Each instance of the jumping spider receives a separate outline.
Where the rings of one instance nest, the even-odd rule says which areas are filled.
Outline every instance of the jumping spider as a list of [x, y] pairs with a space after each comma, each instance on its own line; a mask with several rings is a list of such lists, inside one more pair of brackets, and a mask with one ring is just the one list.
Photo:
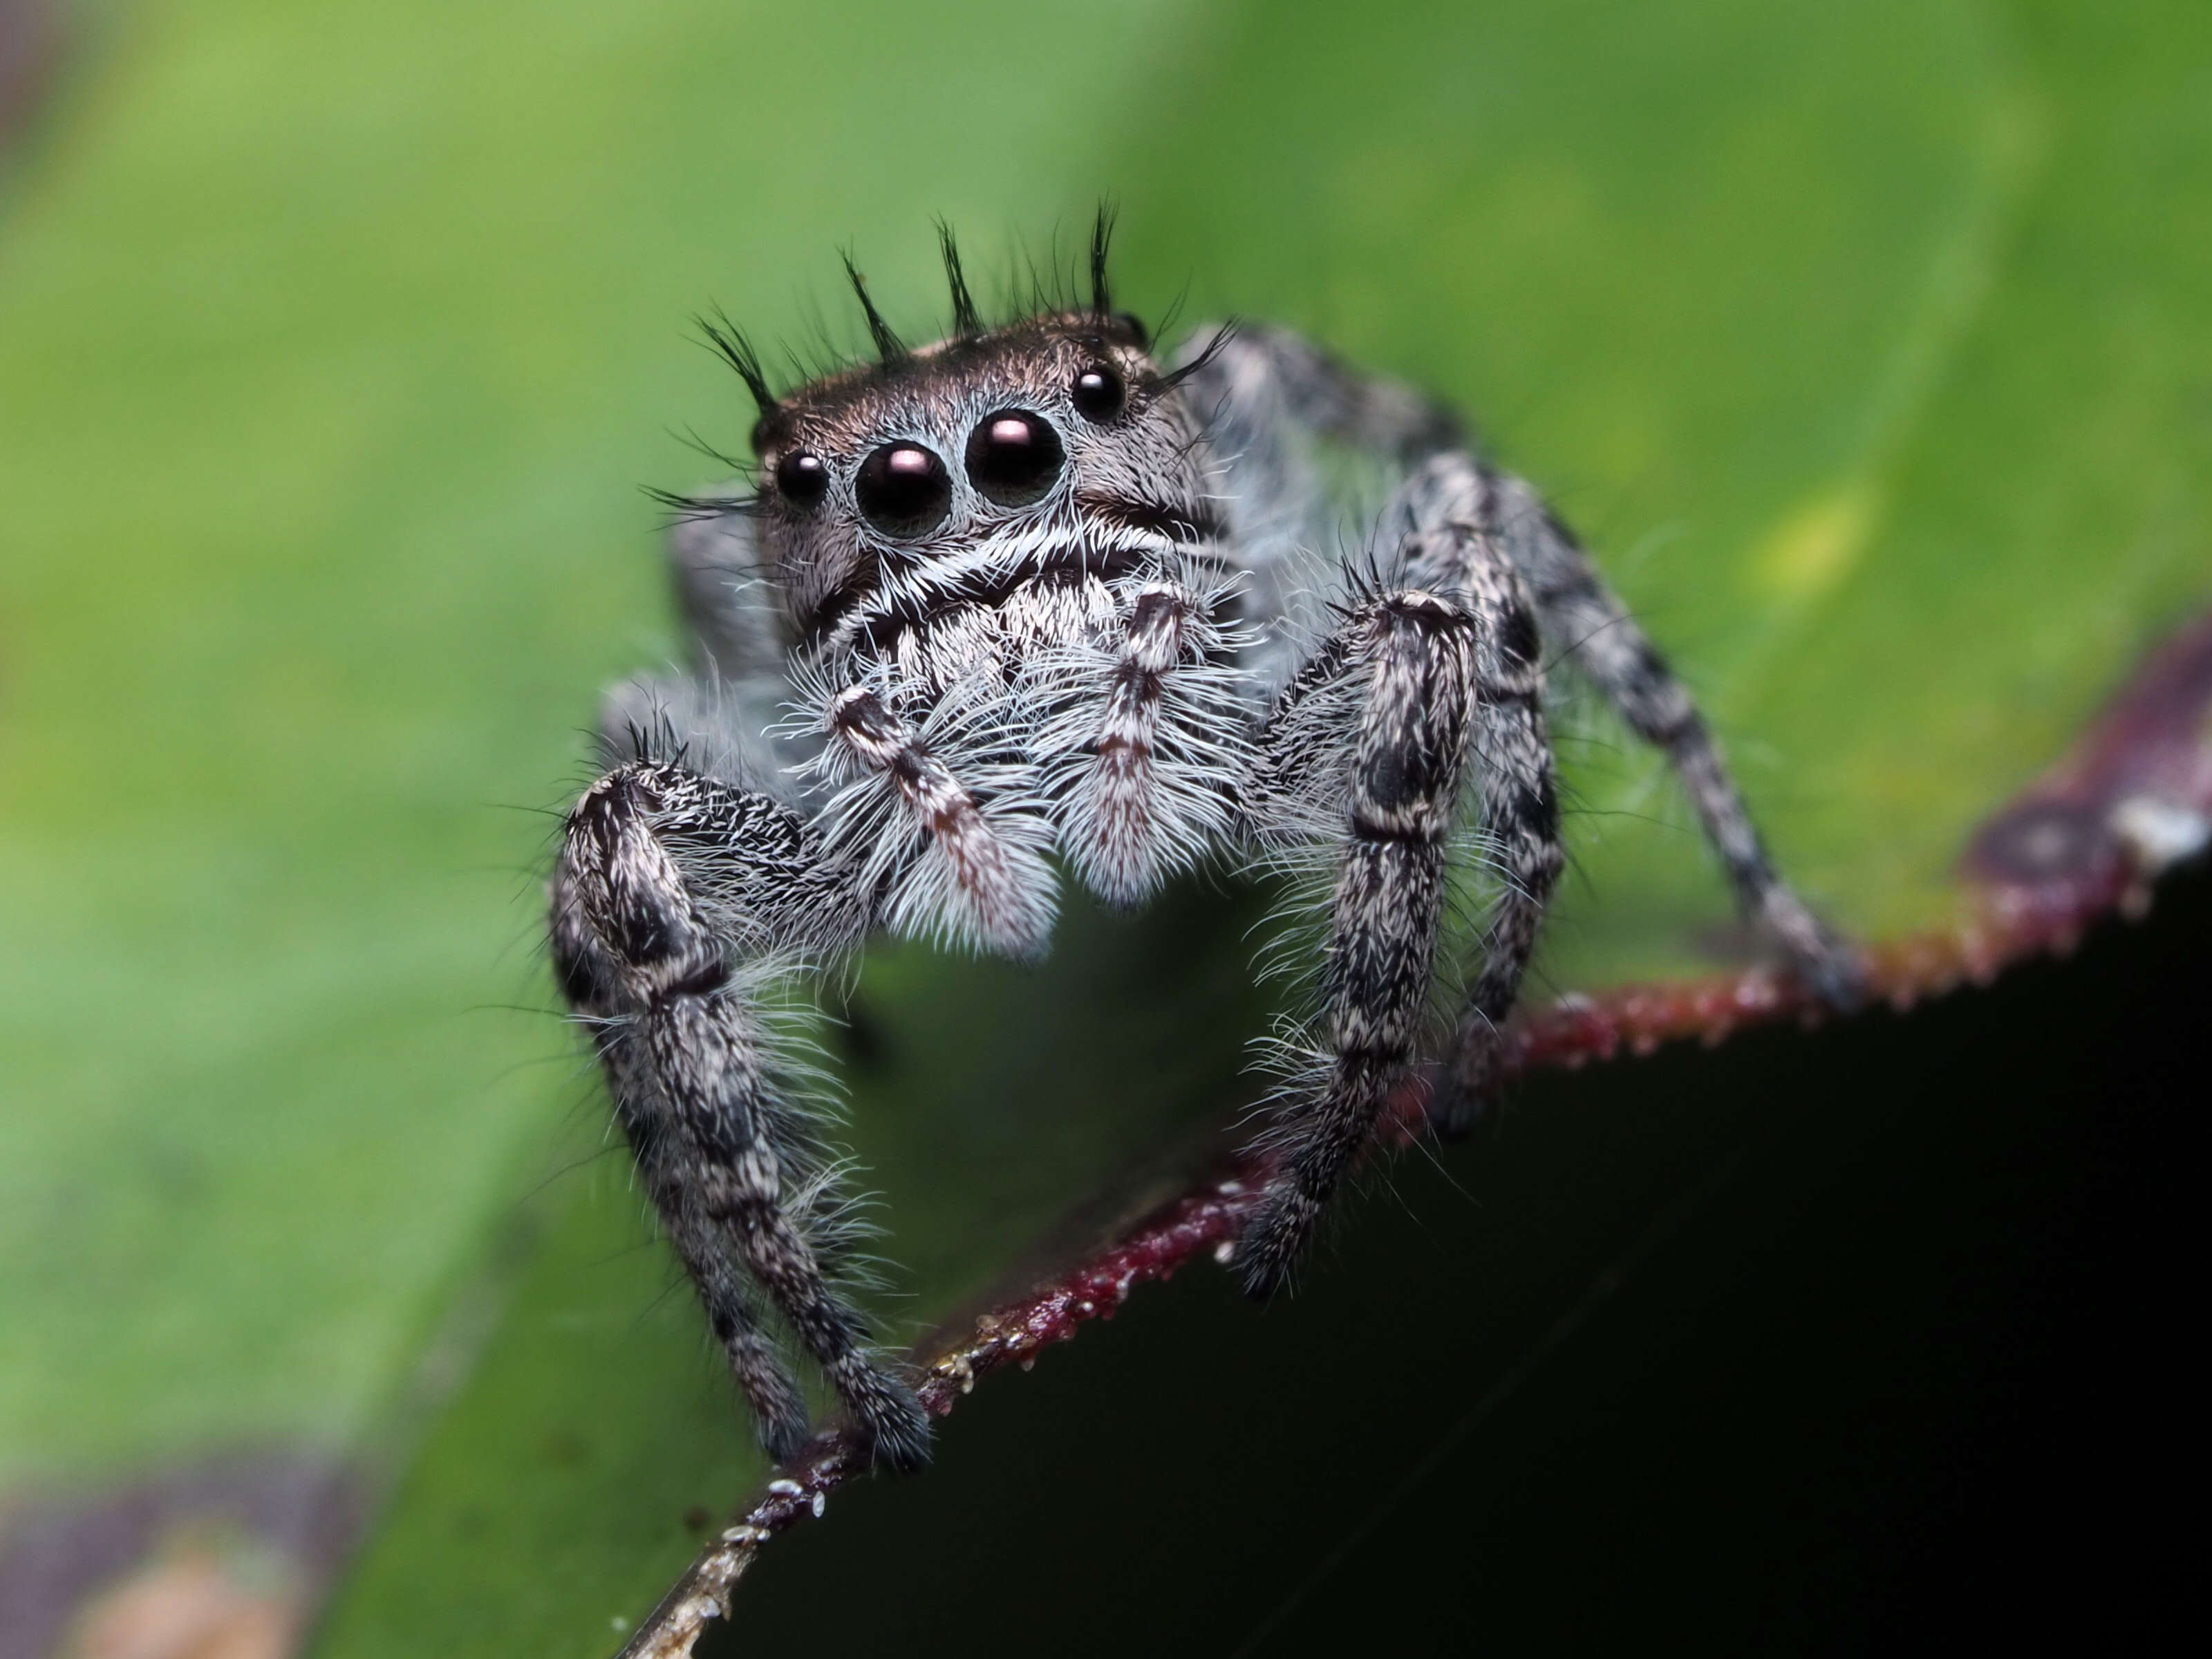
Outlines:
[[[672, 541], [676, 582], [696, 652], [691, 675], [616, 691], [605, 714], [610, 770], [569, 813], [551, 894], [551, 949], [567, 1000], [593, 1032], [623, 1129], [773, 1457], [793, 1455], [809, 1429], [805, 1400], [764, 1328], [762, 1297], [823, 1370], [884, 1463], [910, 1467], [927, 1456], [927, 1419], [840, 1291], [842, 1200], [807, 1085], [764, 1037], [770, 989], [847, 962], [877, 927], [1027, 958], [1047, 949], [1060, 869], [1113, 905], [1134, 905], [1202, 860], [1323, 860], [1331, 874], [1303, 1069], [1271, 1109], [1274, 1172], [1235, 1250], [1250, 1292], [1279, 1289], [1417, 1052], [1454, 865], [1476, 847], [1498, 873], [1480, 963], [1433, 1085], [1439, 1127], [1465, 1123], [1489, 1090], [1498, 1041], [1563, 861], [1553, 757], [1542, 710], [1544, 642], [1588, 678], [1676, 771], [1741, 902], [1820, 995], [1855, 1000], [1855, 959], [1775, 872], [1711, 735], [1683, 687], [1532, 488], [1479, 459], [1452, 415], [1401, 385], [1355, 373], [1285, 331], [1204, 329], [1164, 368], [1141, 325], [1109, 301], [1104, 215], [1091, 238], [1089, 297], [987, 328], [945, 234], [954, 331], [926, 349], [903, 345], [853, 276], [879, 359], [775, 395], [742, 335], [708, 331], [758, 404], [757, 494], [687, 504]], [[1393, 482], [1355, 559], [1337, 543], [1317, 453], [1324, 442], [1369, 456]]]

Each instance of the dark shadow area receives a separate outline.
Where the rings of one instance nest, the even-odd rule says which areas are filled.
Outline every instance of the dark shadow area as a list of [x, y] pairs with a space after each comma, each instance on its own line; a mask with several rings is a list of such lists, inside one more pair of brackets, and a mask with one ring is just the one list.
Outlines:
[[2196, 1626], [2197, 1413], [2208, 1379], [2193, 1340], [2203, 1258], [2193, 1223], [2207, 1066], [2212, 874], [2200, 868], [2169, 884], [2150, 922], [2100, 929], [2071, 961], [2021, 968], [1996, 988], [1808, 1036], [1778, 1031], [1534, 1081], [1468, 1146], [1401, 1158], [1348, 1216], [1294, 1300], [1256, 1310], [1203, 1264], [1023, 1376], [990, 1380], [943, 1428], [938, 1465], [921, 1479], [865, 1483], [774, 1547], [738, 1595], [732, 1626], [700, 1651], [970, 1652], [1005, 1646], [1070, 1653], [1704, 1650], [1823, 1653], [2090, 1639], [2119, 1651], [2176, 1645]]

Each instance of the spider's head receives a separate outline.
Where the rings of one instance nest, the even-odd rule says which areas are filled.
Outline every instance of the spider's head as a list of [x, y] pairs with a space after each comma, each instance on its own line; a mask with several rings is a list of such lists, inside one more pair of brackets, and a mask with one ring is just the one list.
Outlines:
[[908, 349], [882, 320], [856, 274], [853, 276], [878, 347], [879, 361], [773, 395], [741, 338], [714, 331], [714, 342], [746, 378], [763, 409], [752, 440], [759, 464], [757, 522], [764, 567], [779, 587], [787, 622], [799, 639], [822, 639], [904, 573], [922, 572], [950, 598], [1051, 568], [1112, 574], [1141, 545], [1204, 540], [1218, 533], [1194, 422], [1175, 393], [1180, 378], [1154, 363], [1142, 324], [1110, 307], [1104, 280], [1105, 220], [1092, 246], [1092, 304], [1049, 311], [990, 330], [980, 324], [949, 234], [943, 240], [954, 303], [955, 332], [929, 346]]

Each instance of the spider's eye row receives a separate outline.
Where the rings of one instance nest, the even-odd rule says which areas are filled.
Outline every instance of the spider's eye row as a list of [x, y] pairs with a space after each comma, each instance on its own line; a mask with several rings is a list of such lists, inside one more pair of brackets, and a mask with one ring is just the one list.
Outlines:
[[943, 522], [950, 511], [951, 484], [944, 463], [931, 449], [908, 440], [884, 444], [867, 456], [859, 469], [855, 487], [860, 512], [872, 526], [884, 534], [903, 539], [922, 536]]
[[787, 453], [778, 459], [775, 471], [775, 485], [779, 493], [793, 506], [803, 508], [815, 506], [825, 494], [830, 478], [827, 467], [819, 457], [804, 450]]
[[1079, 371], [1071, 388], [1073, 400], [1079, 411], [1095, 424], [1111, 421], [1121, 414], [1126, 403], [1126, 386], [1120, 374], [1110, 366], [1095, 363]]
[[1023, 507], [1042, 498], [1059, 477], [1066, 455], [1060, 436], [1048, 421], [1030, 411], [1009, 408], [986, 416], [975, 428], [967, 442], [965, 461], [970, 480], [986, 498], [1003, 507]]

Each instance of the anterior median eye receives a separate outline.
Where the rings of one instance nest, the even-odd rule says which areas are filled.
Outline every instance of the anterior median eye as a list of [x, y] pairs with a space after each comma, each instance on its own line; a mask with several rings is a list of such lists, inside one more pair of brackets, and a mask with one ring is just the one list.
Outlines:
[[886, 535], [905, 539], [922, 536], [943, 522], [949, 512], [951, 494], [949, 475], [941, 459], [926, 447], [909, 441], [899, 441], [879, 447], [863, 461], [856, 479], [856, 495], [861, 512], [872, 526]]
[[1018, 507], [1032, 503], [1046, 495], [1057, 477], [1066, 458], [1063, 445], [1049, 422], [1030, 411], [1006, 409], [984, 416], [971, 433], [965, 452], [968, 473], [979, 492], [1000, 506]]

